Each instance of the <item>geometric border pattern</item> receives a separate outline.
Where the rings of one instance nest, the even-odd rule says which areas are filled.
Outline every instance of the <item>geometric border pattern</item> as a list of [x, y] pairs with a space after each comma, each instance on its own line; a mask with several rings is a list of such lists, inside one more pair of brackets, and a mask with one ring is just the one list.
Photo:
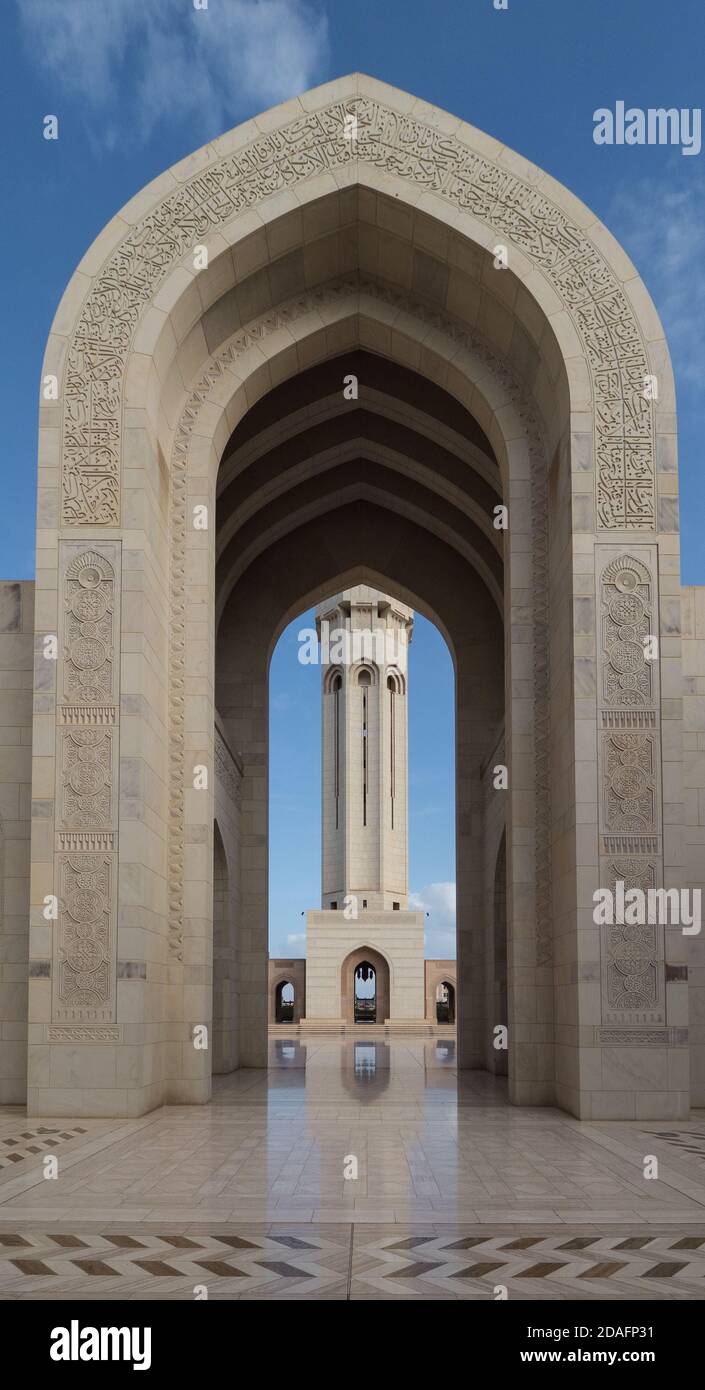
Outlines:
[[705, 1299], [705, 1233], [613, 1231], [560, 1231], [514, 1234], [460, 1226], [422, 1233], [400, 1227], [301, 1226], [275, 1229], [251, 1225], [223, 1230], [154, 1231], [141, 1226], [98, 1229], [81, 1225], [73, 1230], [0, 1229], [0, 1298], [143, 1299], [245, 1298], [422, 1299], [492, 1300], [497, 1299]]

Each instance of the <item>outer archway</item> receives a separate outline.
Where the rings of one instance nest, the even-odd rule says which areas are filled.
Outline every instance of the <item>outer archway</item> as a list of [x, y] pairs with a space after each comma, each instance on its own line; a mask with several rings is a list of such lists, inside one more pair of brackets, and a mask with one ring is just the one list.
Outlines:
[[[62, 905], [49, 966], [29, 981], [34, 1059], [29, 1109], [51, 1115], [95, 1104], [116, 1114], [137, 1114], [162, 1101], [207, 1099], [210, 1067], [192, 1049], [193, 1019], [210, 1018], [213, 782], [194, 783], [195, 768], [214, 768], [215, 483], [228, 440], [260, 398], [313, 364], [359, 348], [419, 373], [464, 405], [489, 445], [465, 457], [475, 476], [492, 480], [510, 514], [504, 545], [476, 495], [462, 488], [468, 532], [441, 515], [440, 501], [458, 512], [457, 484], [446, 478], [431, 527], [421, 527], [412, 482], [428, 489], [421, 459], [398, 495], [399, 451], [375, 437], [375, 455], [347, 482], [341, 508], [392, 515], [401, 537], [395, 561], [326, 554], [325, 571], [298, 593], [280, 591], [267, 619], [272, 639], [288, 608], [338, 574], [374, 571], [434, 608], [404, 569], [402, 531], [462, 570], [466, 609], [475, 584], [503, 611], [505, 638], [509, 996], [510, 1092], [515, 1102], [556, 1102], [595, 1118], [650, 1105], [675, 1116], [688, 1104], [677, 1037], [667, 1022], [664, 937], [652, 941], [652, 996], [638, 1011], [620, 1008], [610, 992], [610, 960], [620, 948], [617, 937], [600, 942], [592, 925], [592, 890], [628, 865], [640, 883], [667, 879], [662, 785], [668, 787], [669, 823], [679, 815], [678, 641], [658, 672], [618, 672], [625, 637], [609, 617], [616, 599], [632, 585], [651, 634], [672, 633], [667, 576], [677, 567], [672, 380], [659, 320], [632, 266], [592, 214], [555, 182], [470, 126], [369, 79], [354, 74], [207, 146], [135, 197], [87, 253], [57, 311], [43, 370], [59, 380], [59, 401], [47, 408], [40, 447], [38, 570], [43, 579], [36, 634], [61, 634], [55, 689], [40, 699], [35, 717], [33, 909], [39, 928], [44, 893], [55, 891]], [[242, 765], [241, 1063], [261, 1062], [267, 1033], [266, 942], [262, 936], [266, 744], [257, 710], [260, 656], [239, 604], [258, 565], [313, 536], [325, 513], [321, 459], [316, 483], [293, 516], [277, 516], [276, 477], [240, 498], [238, 533], [266, 499], [271, 515], [217, 595], [223, 633], [239, 629], [239, 692], [227, 731]], [[613, 776], [625, 719], [650, 771], [648, 806], [634, 831]], [[75, 732], [88, 741], [104, 794], [79, 826], [66, 789]], [[462, 1002], [478, 977], [469, 952], [459, 958], [460, 1060], [474, 1061], [472, 1034], [463, 1041]], [[459, 675], [458, 743], [478, 765], [489, 749], [478, 745]], [[483, 778], [473, 775], [458, 826], [472, 838]], [[483, 898], [473, 855], [459, 863], [459, 892]], [[661, 744], [661, 695], [669, 701], [669, 742]], [[509, 247], [509, 269], [498, 270], [492, 252], [499, 242]], [[659, 376], [657, 402], [642, 391], [646, 374]], [[195, 270], [195, 244], [209, 250], [208, 270]], [[72, 951], [78, 924], [92, 948]], [[122, 964], [140, 985], [127, 997]], [[636, 675], [641, 704], [621, 679]], [[616, 1071], [631, 1078], [614, 1097]]]

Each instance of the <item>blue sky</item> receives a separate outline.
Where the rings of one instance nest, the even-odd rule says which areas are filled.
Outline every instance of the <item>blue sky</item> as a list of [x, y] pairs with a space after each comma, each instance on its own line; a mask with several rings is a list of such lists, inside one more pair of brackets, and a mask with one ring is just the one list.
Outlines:
[[[5, 349], [2, 385], [4, 519], [0, 571], [9, 578], [33, 573], [34, 489], [38, 382], [45, 339], [61, 292], [83, 252], [111, 216], [147, 181], [221, 131], [294, 93], [347, 71], [360, 69], [443, 106], [514, 147], [565, 183], [597, 212], [631, 254], [655, 299], [670, 342], [678, 389], [681, 474], [682, 569], [684, 582], [704, 582], [705, 483], [702, 462], [705, 408], [701, 379], [705, 366], [705, 152], [691, 158], [670, 147], [598, 147], [592, 140], [594, 110], [622, 100], [636, 107], [697, 107], [702, 100], [705, 50], [705, 6], [701, 0], [537, 0], [509, 0], [508, 11], [496, 11], [492, 0], [330, 0], [208, 0], [208, 11], [195, 11], [192, 0], [3, 0], [0, 112], [5, 137], [2, 158], [2, 315]], [[439, 673], [438, 688], [419, 673], [412, 691], [412, 886], [432, 901], [432, 886], [453, 879], [450, 752], [429, 736], [441, 697], [451, 725], [451, 684]], [[291, 766], [284, 757], [273, 794], [277, 936], [297, 932], [282, 921], [286, 883], [290, 883], [286, 914], [318, 902], [318, 853], [306, 883], [298, 878], [301, 828], [285, 830], [285, 799], [305, 764]], [[287, 731], [303, 727], [316, 770], [311, 793], [318, 797], [317, 703], [279, 667], [284, 640], [273, 669], [273, 689], [283, 706], [273, 711], [273, 738], [284, 748]], [[422, 672], [424, 644], [441, 641], [421, 620], [411, 649]], [[59, 116], [60, 139], [42, 139], [44, 115]]]

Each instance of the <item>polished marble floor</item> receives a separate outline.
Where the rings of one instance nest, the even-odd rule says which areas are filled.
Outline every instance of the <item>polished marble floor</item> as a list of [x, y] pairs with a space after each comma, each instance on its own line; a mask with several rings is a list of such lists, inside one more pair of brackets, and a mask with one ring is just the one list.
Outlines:
[[[0, 1109], [0, 1298], [186, 1298], [204, 1281], [211, 1296], [229, 1298], [492, 1298], [495, 1286], [509, 1285], [512, 1298], [705, 1298], [705, 1113], [685, 1123], [580, 1122], [556, 1110], [511, 1108], [503, 1081], [483, 1073], [457, 1072], [452, 1038], [298, 1038], [284, 1034], [271, 1038], [269, 1072], [243, 1071], [215, 1079], [212, 1103], [205, 1107], [171, 1106], [136, 1120], [30, 1120], [18, 1106]], [[58, 1177], [44, 1178], [42, 1159], [49, 1153], [58, 1159]], [[658, 1158], [658, 1177], [644, 1177], [645, 1156]]]

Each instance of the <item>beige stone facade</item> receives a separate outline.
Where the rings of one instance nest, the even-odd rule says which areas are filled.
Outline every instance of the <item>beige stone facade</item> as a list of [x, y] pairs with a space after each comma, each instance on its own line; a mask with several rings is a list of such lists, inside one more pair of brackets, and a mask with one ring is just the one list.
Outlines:
[[[700, 885], [703, 596], [680, 588], [675, 403], [667, 343], [645, 286], [620, 246], [590, 210], [542, 170], [458, 119], [370, 78], [351, 74], [223, 135], [136, 193], [86, 252], [58, 307], [41, 373], [58, 377], [58, 399], [40, 408], [32, 766], [27, 768], [29, 586], [21, 586], [21, 625], [2, 629], [4, 894], [0, 1076], [5, 1100], [21, 1100], [26, 967], [29, 1114], [135, 1116], [167, 1101], [205, 1102], [214, 1066], [265, 1064], [268, 1020], [267, 887], [268, 664], [276, 638], [294, 615], [355, 584], [371, 585], [435, 621], [451, 646], [456, 678], [458, 961], [458, 1062], [482, 1068], [506, 998], [509, 1095], [514, 1104], [556, 1104], [585, 1119], [681, 1118], [703, 1094], [703, 940], [673, 924], [624, 931], [594, 924], [593, 893], [622, 879], [642, 888]], [[23, 860], [29, 799], [32, 814], [30, 879]], [[194, 1045], [204, 1027], [219, 1034], [218, 1048]], [[348, 374], [361, 384], [355, 402], [342, 395]], [[195, 246], [208, 248], [208, 269], [196, 268]], [[506, 789], [495, 788], [497, 764], [508, 767]], [[495, 526], [498, 505], [508, 507], [508, 528]]]
[[23, 1104], [27, 1089], [27, 1042], [28, 932], [30, 867], [32, 727], [32, 698], [34, 655], [34, 585], [30, 582], [0, 582], [0, 1104]]

